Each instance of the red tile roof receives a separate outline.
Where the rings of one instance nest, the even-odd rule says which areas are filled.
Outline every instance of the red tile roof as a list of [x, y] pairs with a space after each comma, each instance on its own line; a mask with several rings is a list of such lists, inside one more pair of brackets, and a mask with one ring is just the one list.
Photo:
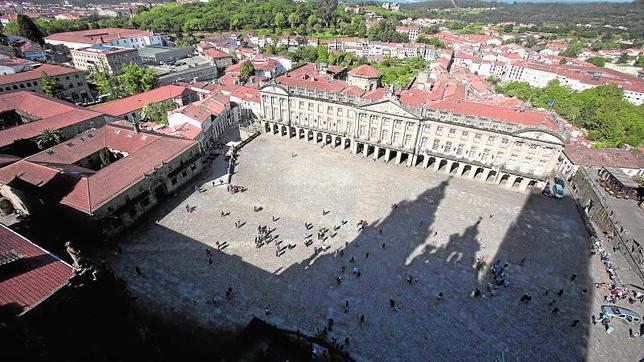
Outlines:
[[187, 122], [180, 125], [173, 127], [165, 127], [156, 131], [159, 133], [167, 135], [172, 136], [183, 138], [191, 140], [196, 140], [201, 137], [203, 133], [201, 128], [195, 126]]
[[[59, 199], [61, 204], [74, 208], [88, 214], [92, 214], [112, 198], [133, 186], [160, 165], [167, 163], [197, 144], [196, 142], [144, 132], [136, 133], [128, 127], [111, 124], [96, 130], [91, 130], [61, 144], [0, 169], [0, 183], [9, 184], [16, 178], [38, 187], [47, 197]], [[98, 171], [93, 171], [71, 164], [104, 148], [116, 149], [128, 153], [127, 156]]]
[[73, 275], [72, 267], [54, 255], [41, 248], [3, 225], [0, 225], [0, 264], [4, 268], [11, 266], [12, 272], [5, 275], [0, 280], [0, 306], [14, 305], [18, 309], [20, 314], [27, 312], [49, 297], [66, 284]]
[[56, 65], [48, 64], [44, 64], [34, 69], [23, 72], [0, 76], [0, 85], [4, 85], [35, 80], [40, 80], [43, 72], [44, 72], [51, 76], [58, 76], [79, 73], [83, 71], [73, 68]]
[[190, 118], [198, 122], [202, 123], [208, 120], [212, 115], [217, 116], [221, 114], [226, 110], [226, 106], [230, 105], [230, 99], [227, 97], [220, 94], [213, 94], [203, 99], [203, 100], [192, 103], [174, 110], [170, 113], [181, 113]]
[[483, 103], [461, 100], [459, 101], [445, 100], [429, 103], [429, 108], [451, 112], [456, 114], [460, 114], [483, 117], [489, 119], [503, 121], [509, 123], [519, 124], [530, 127], [535, 127], [544, 126], [553, 131], [558, 129], [557, 125], [553, 122], [548, 113], [516, 109], [504, 107]]
[[644, 168], [644, 154], [640, 153], [636, 153], [623, 149], [611, 148], [613, 149], [594, 149], [578, 144], [570, 144], [565, 146], [564, 152], [569, 159], [575, 164], [585, 166], [608, 167], [626, 168], [637, 169]]
[[232, 58], [231, 57], [230, 55], [216, 49], [212, 48], [207, 48], [209, 49], [204, 49], [203, 54], [208, 57], [214, 59]]
[[381, 77], [383, 73], [369, 65], [365, 64], [362, 65], [357, 67], [349, 71], [348, 74], [351, 76], [365, 78], [377, 78]]
[[95, 107], [94, 110], [110, 115], [120, 117], [139, 110], [143, 108], [147, 104], [151, 102], [160, 102], [177, 99], [192, 92], [191, 90], [183, 86], [173, 85], [166, 85], [152, 90], [125, 98], [112, 101]]
[[41, 134], [43, 130], [48, 129], [57, 130], [99, 117], [103, 117], [101, 113], [83, 108], [54, 98], [25, 91], [10, 93], [0, 95], [0, 112], [14, 110], [34, 120], [22, 125], [0, 130], [0, 147], [7, 146], [20, 139], [31, 139]]
[[66, 32], [53, 34], [44, 39], [49, 40], [62, 41], [66, 42], [88, 44], [94, 44], [105, 43], [120, 39], [147, 36], [154, 36], [152, 32], [143, 30], [116, 28], [104, 28], [100, 29], [94, 29], [90, 30]]

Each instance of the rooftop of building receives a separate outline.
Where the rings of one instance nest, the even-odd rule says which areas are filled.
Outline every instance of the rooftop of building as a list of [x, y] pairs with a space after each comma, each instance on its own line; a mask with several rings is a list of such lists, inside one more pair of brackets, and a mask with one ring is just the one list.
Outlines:
[[50, 76], [58, 76], [79, 73], [83, 71], [74, 68], [50, 64], [43, 64], [43, 65], [28, 71], [5, 75], [0, 75], [0, 85], [4, 85], [29, 81], [38, 80], [42, 77], [42, 73], [46, 73]]
[[73, 275], [73, 270], [71, 266], [47, 251], [3, 225], [0, 225], [0, 264], [2, 268], [0, 280], [0, 304], [4, 307], [14, 307], [16, 314], [22, 314], [34, 308], [64, 286]]
[[139, 37], [144, 36], [152, 36], [155, 34], [149, 31], [143, 30], [116, 28], [105, 28], [101, 29], [97, 29], [77, 31], [58, 33], [50, 35], [45, 38], [47, 40], [62, 41], [71, 43], [90, 44], [99, 44], [108, 42], [119, 39]]
[[570, 160], [575, 165], [599, 167], [620, 168], [639, 169], [644, 168], [644, 154], [619, 148], [591, 148], [578, 144], [570, 144], [565, 146], [563, 152]]
[[86, 52], [100, 54], [113, 54], [129, 52], [136, 52], [137, 50], [133, 48], [129, 48], [109, 46], [100, 44], [96, 44], [91, 46], [74, 50], [72, 52], [76, 51], [77, 52]]
[[213, 94], [199, 101], [195, 102], [189, 104], [171, 111], [171, 113], [180, 113], [192, 119], [201, 123], [205, 122], [212, 116], [217, 116], [223, 113], [230, 104], [230, 99], [227, 97], [220, 94]]
[[121, 99], [116, 100], [99, 105], [94, 108], [93, 110], [114, 116], [122, 116], [141, 109], [147, 104], [151, 102], [163, 102], [181, 97], [191, 92], [192, 91], [183, 86], [173, 85], [167, 85], [145, 92]]
[[157, 54], [163, 54], [161, 53], [171, 52], [179, 50], [186, 50], [191, 51], [191, 49], [163, 46], [147, 46], [143, 47], [137, 48], [137, 50], [141, 56], [153, 56]]
[[561, 127], [558, 119], [555, 119], [553, 114], [548, 112], [520, 107], [509, 107], [502, 104], [475, 100], [466, 100], [466, 89], [462, 82], [454, 80], [437, 81], [431, 91], [426, 91], [415, 89], [405, 90], [392, 94], [391, 88], [379, 87], [372, 91], [366, 92], [358, 87], [348, 86], [346, 82], [332, 79], [327, 74], [320, 74], [316, 65], [308, 63], [275, 79], [276, 83], [286, 86], [313, 90], [330, 94], [339, 94], [363, 103], [374, 102], [388, 98], [397, 98], [402, 106], [418, 110], [424, 108], [490, 119], [520, 125], [526, 128], [545, 128], [552, 131], [559, 131]]
[[383, 74], [382, 72], [367, 64], [363, 64], [349, 71], [348, 75], [355, 77], [365, 78], [370, 79], [380, 78]]
[[22, 117], [27, 118], [29, 122], [16, 126], [0, 130], [0, 147], [7, 146], [20, 139], [28, 140], [38, 136], [46, 129], [58, 130], [96, 117], [101, 117], [102, 113], [87, 109], [47, 96], [25, 91], [19, 91], [0, 95], [0, 113], [13, 111]]
[[[169, 162], [196, 144], [192, 141], [145, 132], [137, 132], [131, 127], [113, 123], [101, 128], [87, 131], [72, 139], [0, 169], [0, 184], [30, 184], [35, 194], [46, 200], [52, 200], [90, 215], [110, 200], [135, 185], [158, 167]], [[80, 161], [104, 149], [115, 150], [126, 156], [98, 170], [90, 169], [77, 165]]]

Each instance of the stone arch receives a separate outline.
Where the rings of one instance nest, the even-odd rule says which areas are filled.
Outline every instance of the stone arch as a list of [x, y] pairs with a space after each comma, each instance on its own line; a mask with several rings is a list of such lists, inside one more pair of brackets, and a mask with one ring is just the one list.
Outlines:
[[537, 187], [538, 182], [537, 180], [530, 180], [528, 183], [526, 188], [529, 190], [532, 190], [536, 185]]
[[461, 174], [461, 176], [469, 176], [469, 175], [472, 171], [472, 166], [467, 164], [463, 167], [463, 170]]
[[451, 166], [450, 167], [448, 174], [456, 174], [460, 165], [458, 162], [453, 162]]
[[341, 145], [342, 143], [342, 138], [340, 136], [336, 136], [335, 139], [334, 146], [336, 147]]
[[484, 168], [480, 167], [477, 167], [475, 171], [474, 169], [473, 179], [474, 179], [480, 176], [482, 178], [484, 174]]
[[499, 180], [499, 185], [504, 185], [509, 182], [510, 182], [510, 175], [506, 173], [505, 173], [503, 174], [502, 174]]
[[310, 130], [308, 132], [307, 141], [312, 141], [314, 138], [314, 132]]
[[444, 167], [447, 167], [448, 163], [448, 161], [444, 159], [441, 159], [438, 165], [437, 171], [441, 171]]
[[428, 159], [427, 167], [433, 166], [437, 161], [435, 157], [431, 156], [429, 156]]
[[524, 179], [521, 177], [516, 177], [513, 182], [512, 184], [512, 188], [519, 188]]
[[305, 138], [305, 130], [300, 128], [298, 131], [298, 139], [302, 139]]
[[417, 156], [416, 154], [416, 161], [414, 165], [413, 163], [413, 166], [417, 166], [423, 163], [424, 161], [426, 156], [422, 154], [418, 154]]
[[497, 175], [497, 171], [493, 170], [491, 170], [488, 175], [485, 181], [488, 182], [493, 182], [495, 178]]
[[344, 148], [350, 148], [351, 146], [351, 141], [352, 143], [351, 139], [347, 138], [346, 138], [344, 142]]

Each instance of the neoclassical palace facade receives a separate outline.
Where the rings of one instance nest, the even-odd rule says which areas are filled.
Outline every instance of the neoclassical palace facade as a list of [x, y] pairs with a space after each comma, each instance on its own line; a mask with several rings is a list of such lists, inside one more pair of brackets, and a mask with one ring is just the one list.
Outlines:
[[[353, 86], [339, 90], [338, 81], [320, 84], [311, 81], [292, 84], [279, 84], [279, 77], [277, 82], [261, 87], [262, 128], [268, 133], [351, 150], [353, 154], [412, 167], [422, 167], [449, 174], [501, 185], [518, 190], [539, 186], [554, 172], [565, 141], [565, 131], [527, 121], [521, 111], [498, 107], [498, 120], [494, 115], [496, 107], [465, 101], [448, 103], [439, 101], [434, 108], [430, 101], [417, 108], [403, 103], [413, 103], [412, 94], [394, 95], [386, 90], [376, 102], [358, 95]], [[479, 106], [485, 116], [472, 114]], [[506, 112], [516, 112], [517, 122], [512, 122], [512, 114]], [[467, 111], [462, 113], [455, 111], [460, 107]]]

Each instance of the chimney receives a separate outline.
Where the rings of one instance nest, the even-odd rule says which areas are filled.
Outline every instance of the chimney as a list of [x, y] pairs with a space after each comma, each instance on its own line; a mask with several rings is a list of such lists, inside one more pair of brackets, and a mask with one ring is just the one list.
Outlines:
[[134, 120], [133, 125], [133, 129], [135, 134], [138, 134], [140, 130], [139, 124], [138, 121]]

